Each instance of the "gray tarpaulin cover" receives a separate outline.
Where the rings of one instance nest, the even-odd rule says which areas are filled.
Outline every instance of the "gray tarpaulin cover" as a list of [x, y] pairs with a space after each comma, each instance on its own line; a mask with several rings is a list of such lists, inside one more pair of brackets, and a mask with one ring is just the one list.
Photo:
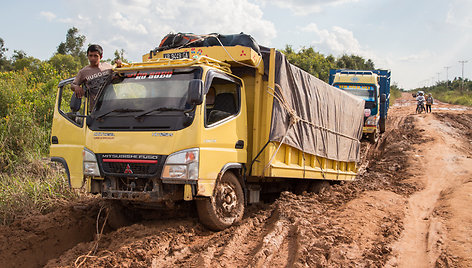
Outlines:
[[[269, 140], [272, 141], [283, 142], [304, 152], [334, 160], [351, 162], [360, 160], [360, 139], [362, 135], [362, 130], [364, 115], [364, 100], [363, 100], [330, 85], [289, 63], [283, 54], [277, 51], [275, 64], [276, 68], [275, 77], [275, 93], [270, 89], [275, 95], [272, 114], [271, 130]], [[269, 49], [261, 47], [266, 70], [268, 70]]]

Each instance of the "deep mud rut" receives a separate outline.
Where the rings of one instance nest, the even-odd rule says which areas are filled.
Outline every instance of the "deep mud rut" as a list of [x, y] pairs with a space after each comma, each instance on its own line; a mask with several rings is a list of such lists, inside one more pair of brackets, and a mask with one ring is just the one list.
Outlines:
[[199, 223], [193, 207], [183, 209], [181, 217], [170, 217], [165, 213], [129, 224], [115, 230], [108, 220], [101, 236], [105, 213], [98, 198], [86, 198], [72, 204], [66, 204], [50, 214], [20, 220], [9, 226], [0, 227], [0, 267], [71, 267], [75, 266], [88, 267], [366, 267], [472, 267], [472, 154], [472, 111], [444, 104], [434, 105], [433, 114], [414, 115], [414, 102], [406, 93], [391, 110], [387, 130], [376, 145], [363, 142], [361, 170], [356, 182], [336, 184], [319, 194], [304, 193], [299, 196], [285, 191], [275, 202], [250, 206], [241, 224], [220, 232], [210, 232]]

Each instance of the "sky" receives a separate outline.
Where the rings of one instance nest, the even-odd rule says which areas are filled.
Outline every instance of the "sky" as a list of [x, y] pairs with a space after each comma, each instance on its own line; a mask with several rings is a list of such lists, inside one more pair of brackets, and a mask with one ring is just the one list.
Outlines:
[[[52, 56], [60, 43], [64, 41], [68, 29], [75, 27], [79, 29], [79, 34], [86, 36], [86, 44], [99, 43], [104, 49], [104, 58], [112, 58], [115, 50], [125, 49], [125, 58], [134, 62], [140, 61], [142, 56], [157, 46], [167, 33], [188, 32], [199, 34], [215, 33], [230, 34], [243, 32], [250, 35], [261, 45], [283, 49], [290, 44], [295, 50], [310, 47], [323, 54], [337, 56], [355, 54], [374, 61], [376, 69], [391, 69], [393, 82], [403, 89], [411, 89], [462, 76], [462, 66], [465, 78], [472, 79], [472, 0], [278, 0], [174, 0], [170, 1], [152, 0], [49, 0], [35, 1], [18, 0], [12, 1], [0, 0], [1, 13], [0, 20], [0, 36], [9, 50], [6, 56], [11, 56], [14, 50], [23, 50], [27, 55], [46, 60]], [[462, 65], [459, 61], [469, 61]]]

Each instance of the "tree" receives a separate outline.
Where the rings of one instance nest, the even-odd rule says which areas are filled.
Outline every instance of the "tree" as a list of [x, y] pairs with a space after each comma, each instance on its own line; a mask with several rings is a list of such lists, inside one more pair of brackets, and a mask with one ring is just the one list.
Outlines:
[[300, 68], [326, 82], [329, 80], [329, 69], [341, 69], [368, 70], [375, 69], [374, 62], [370, 59], [366, 60], [360, 56], [354, 55], [343, 55], [337, 59], [331, 55], [325, 56], [320, 53], [315, 51], [313, 47], [306, 48], [304, 47], [299, 50], [299, 52], [295, 52], [293, 48], [289, 45], [286, 45], [285, 49], [282, 51], [286, 56], [290, 63]]
[[8, 50], [8, 48], [5, 48], [4, 45], [4, 41], [1, 37], [0, 40], [0, 71], [7, 71], [11, 70], [11, 61], [8, 60], [5, 55]]
[[58, 73], [71, 75], [78, 72], [82, 66], [81, 62], [77, 59], [70, 55], [57, 54], [50, 58], [48, 62], [58, 71]]
[[18, 60], [23, 59], [27, 57], [26, 52], [25, 52], [22, 50], [14, 50], [14, 53], [12, 57], [12, 61], [14, 62]]
[[4, 41], [1, 37], [0, 39], [0, 58], [4, 58], [5, 57], [5, 53], [9, 50], [8, 49], [4, 47]]
[[115, 50], [114, 55], [115, 56], [113, 62], [114, 62], [119, 59], [124, 62], [127, 61], [124, 57], [125, 50], [123, 49], [119, 50]]
[[124, 58], [125, 51], [124, 49], [118, 50], [117, 48], [114, 53], [114, 58], [112, 59], [109, 58], [104, 61], [111, 63], [109, 64], [113, 64], [119, 59], [123, 62], [128, 62], [128, 60]]
[[38, 59], [31, 56], [27, 57], [25, 57], [17, 60], [13, 62], [13, 69], [17, 71], [23, 70], [26, 69], [31, 71], [36, 70], [38, 69], [41, 63], [41, 60]]
[[68, 55], [72, 56], [80, 61], [82, 65], [87, 65], [87, 57], [86, 53], [83, 48], [86, 38], [84, 35], [79, 35], [79, 30], [75, 27], [71, 27], [66, 34], [66, 38], [65, 42], [61, 42], [57, 48], [57, 54]]
[[343, 54], [336, 62], [336, 68], [341, 69], [363, 70], [370, 70], [375, 69], [375, 67], [373, 61], [369, 59], [367, 61], [363, 58], [359, 56], [355, 55], [349, 55]]
[[38, 59], [27, 55], [23, 50], [14, 50], [14, 54], [12, 55], [10, 63], [12, 67], [12, 70], [19, 71], [26, 69], [30, 70], [31, 71], [36, 70], [38, 69], [40, 64], [41, 64], [41, 60]]

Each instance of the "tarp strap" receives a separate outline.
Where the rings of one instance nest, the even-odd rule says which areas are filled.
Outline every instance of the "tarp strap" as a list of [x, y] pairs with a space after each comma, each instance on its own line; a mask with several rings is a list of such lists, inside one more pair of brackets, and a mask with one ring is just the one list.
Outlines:
[[[285, 133], [285, 134], [281, 140], [279, 145], [276, 150], [267, 164], [264, 168], [263, 173], [270, 166], [273, 160], [277, 154], [289, 132], [290, 128], [299, 122], [303, 122], [321, 130], [332, 133], [339, 136], [356, 141], [357, 143], [361, 143], [358, 139], [330, 129], [315, 124], [307, 120], [300, 117], [296, 112], [289, 104], [282, 92], [283, 92], [279, 84], [275, 84], [275, 86], [279, 91], [278, 93], [273, 87], [267, 87], [274, 92], [266, 90], [269, 94], [273, 96], [287, 112], [290, 117], [290, 121]], [[317, 156], [317, 160], [320, 166], [321, 171], [324, 179], [326, 178], [325, 173]], [[304, 167], [305, 170], [305, 164]]]
[[280, 94], [276, 92], [274, 88], [268, 87], [270, 89], [275, 93], [273, 93], [267, 90], [267, 92], [271, 95], [276, 99], [277, 99], [282, 106], [288, 112], [290, 116], [290, 124], [295, 124], [299, 122], [303, 122], [312, 126], [312, 127], [320, 129], [334, 134], [342, 137], [356, 141], [357, 143], [361, 143], [360, 142], [357, 137], [352, 137], [336, 131], [329, 129], [325, 127], [314, 124], [314, 123], [302, 118], [301, 117], [297, 115], [295, 110], [289, 106], [289, 104], [284, 97], [282, 93], [281, 87], [277, 84], [274, 85], [279, 89], [280, 93]]
[[[280, 86], [277, 84], [274, 85], [279, 88], [280, 92], [280, 96], [277, 96], [277, 93], [273, 88], [269, 87], [268, 88], [273, 90], [274, 93], [271, 92], [267, 90], [267, 92], [280, 102], [283, 107], [287, 110], [290, 116], [290, 120], [289, 125], [286, 130], [285, 134], [281, 140], [279, 145], [276, 150], [267, 164], [264, 168], [263, 173], [264, 173], [266, 169], [270, 166], [273, 160], [277, 154], [289, 132], [290, 128], [292, 127], [299, 122], [301, 118], [297, 115], [295, 110], [292, 108], [290, 106], [283, 95]], [[323, 178], [325, 178], [325, 174], [320, 163], [320, 168], [322, 172]], [[304, 178], [305, 176], [305, 157], [303, 157], [304, 159]]]
[[279, 150], [283, 144], [284, 141], [287, 136], [288, 133], [290, 129], [294, 124], [295, 123], [290, 123], [290, 124], [287, 129], [285, 134], [276, 150], [273, 154], [271, 158], [265, 167], [264, 166], [263, 173], [264, 173], [266, 169], [270, 166], [273, 160], [277, 154]]

